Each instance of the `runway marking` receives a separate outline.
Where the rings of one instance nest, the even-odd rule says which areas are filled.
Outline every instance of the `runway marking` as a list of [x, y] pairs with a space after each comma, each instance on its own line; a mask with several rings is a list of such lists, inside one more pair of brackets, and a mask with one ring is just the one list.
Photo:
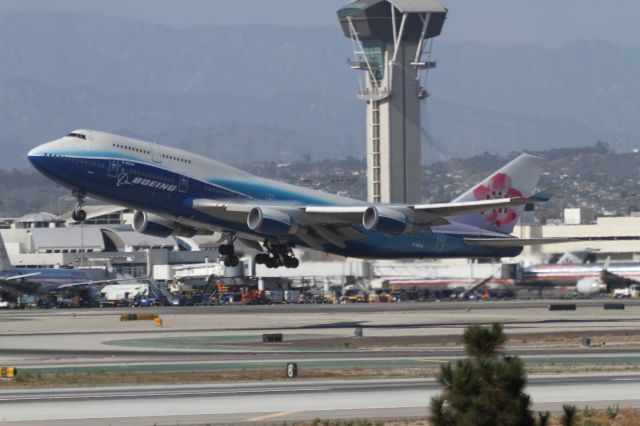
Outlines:
[[287, 416], [298, 412], [300, 412], [295, 410], [291, 410], [289, 411], [281, 412], [277, 413], [273, 413], [268, 415], [254, 417], [246, 419], [246, 421], [252, 421], [250, 422], [260, 421]]

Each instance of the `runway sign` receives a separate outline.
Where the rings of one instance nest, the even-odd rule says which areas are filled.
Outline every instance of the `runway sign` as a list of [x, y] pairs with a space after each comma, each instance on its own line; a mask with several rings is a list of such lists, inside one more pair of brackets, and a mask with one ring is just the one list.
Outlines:
[[0, 367], [0, 377], [3, 378], [13, 378], [17, 375], [18, 371], [17, 368], [13, 367]]
[[288, 363], [286, 367], [286, 377], [291, 379], [297, 377], [298, 371], [297, 363]]
[[605, 303], [603, 307], [604, 307], [605, 310], [624, 310], [625, 308], [625, 304], [623, 303]]
[[263, 334], [263, 340], [262, 338], [263, 343], [279, 343], [283, 341], [283, 334], [281, 333], [275, 333], [273, 334]]
[[577, 309], [576, 304], [553, 304], [549, 305], [549, 311], [574, 311]]
[[124, 314], [120, 316], [120, 321], [154, 321], [159, 318], [159, 315], [151, 314]]

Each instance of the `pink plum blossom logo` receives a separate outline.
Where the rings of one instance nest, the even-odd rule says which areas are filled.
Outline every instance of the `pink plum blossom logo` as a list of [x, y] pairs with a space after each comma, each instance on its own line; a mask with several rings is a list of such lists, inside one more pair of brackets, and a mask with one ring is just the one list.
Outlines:
[[[522, 197], [523, 195], [519, 190], [512, 188], [511, 179], [506, 173], [498, 173], [489, 179], [488, 185], [480, 185], [472, 192], [477, 200], [485, 200]], [[489, 211], [484, 211], [480, 212], [484, 220], [493, 224], [496, 228], [500, 228], [500, 226], [509, 224], [517, 220], [518, 216], [514, 208], [500, 208]]]

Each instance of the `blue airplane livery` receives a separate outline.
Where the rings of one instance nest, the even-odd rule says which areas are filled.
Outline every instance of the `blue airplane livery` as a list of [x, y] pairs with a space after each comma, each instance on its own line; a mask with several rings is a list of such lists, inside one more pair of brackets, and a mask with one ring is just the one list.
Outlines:
[[99, 282], [93, 281], [87, 272], [81, 270], [65, 269], [37, 268], [15, 268], [11, 266], [2, 236], [0, 234], [0, 300], [6, 300], [13, 299], [17, 296], [26, 295], [45, 295], [55, 291], [73, 287], [78, 288], [84, 287]]
[[71, 190], [78, 201], [72, 217], [78, 222], [87, 219], [82, 203], [89, 197], [134, 209], [133, 227], [136, 231], [157, 236], [192, 236], [199, 233], [221, 232], [225, 239], [219, 250], [227, 266], [238, 265], [234, 244], [238, 240], [258, 250], [255, 261], [270, 268], [284, 267], [295, 268], [300, 264], [291, 248], [304, 247], [348, 257], [376, 259], [513, 257], [519, 254], [525, 245], [558, 242], [539, 239], [518, 239], [510, 235], [525, 206], [549, 200], [547, 193], [533, 193], [547, 164], [545, 159], [526, 154], [521, 155], [449, 203], [403, 205], [369, 203], [262, 178], [202, 156], [165, 146], [92, 130], [76, 130], [61, 138], [41, 145], [28, 152], [28, 158], [32, 165], [50, 179]]

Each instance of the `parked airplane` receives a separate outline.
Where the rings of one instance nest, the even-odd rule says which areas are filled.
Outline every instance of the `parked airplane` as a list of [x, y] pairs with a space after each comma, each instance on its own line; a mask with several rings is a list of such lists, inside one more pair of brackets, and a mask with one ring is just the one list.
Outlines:
[[2, 236], [0, 234], [0, 299], [4, 301], [26, 295], [33, 296], [42, 296], [68, 289], [77, 292], [84, 292], [85, 296], [90, 298], [98, 296], [100, 292], [90, 291], [92, 287], [109, 283], [132, 280], [128, 278], [109, 280], [92, 280], [90, 275], [86, 271], [74, 269], [30, 268], [13, 268], [10, 262]]
[[136, 209], [133, 226], [136, 231], [158, 236], [181, 235], [191, 236], [199, 232], [222, 232], [227, 242], [219, 248], [227, 266], [238, 265], [233, 243], [239, 239], [262, 252], [256, 256], [256, 262], [273, 268], [283, 266], [296, 268], [299, 264], [292, 251], [292, 247], [301, 246], [355, 258], [452, 258], [509, 257], [519, 255], [524, 245], [545, 243], [549, 240], [520, 240], [510, 235], [525, 205], [546, 201], [550, 198], [544, 193], [534, 194], [534, 190], [546, 165], [545, 159], [523, 154], [450, 203], [405, 205], [397, 204], [373, 204], [261, 178], [213, 160], [181, 150], [97, 131], [77, 130], [57, 140], [38, 146], [28, 153], [29, 160], [41, 173], [72, 191], [78, 202], [74, 214], [74, 220], [82, 221], [87, 217], [82, 207], [86, 196]]
[[465, 299], [473, 295], [477, 295], [480, 290], [486, 289], [487, 295], [492, 296], [502, 297], [513, 294], [514, 286], [513, 280], [507, 279], [495, 279], [491, 277], [480, 280], [442, 278], [438, 279], [418, 278], [401, 278], [384, 280], [381, 287], [386, 290], [397, 291], [405, 291], [422, 292], [429, 297], [434, 297], [438, 298], [445, 297]]
[[9, 294], [13, 297], [27, 294], [32, 295], [41, 295], [48, 294], [52, 291], [60, 288], [60, 286], [67, 285], [71, 283], [82, 283], [90, 281], [90, 277], [86, 272], [78, 270], [60, 269], [13, 268], [10, 263], [3, 240], [0, 234], [0, 295], [5, 300]]
[[640, 263], [614, 263], [607, 262], [603, 263], [565, 264], [547, 264], [531, 266], [522, 270], [522, 276], [517, 285], [533, 287], [556, 286], [575, 286], [578, 293], [588, 295], [611, 292], [615, 289], [622, 288], [627, 288], [631, 285], [640, 282]]

